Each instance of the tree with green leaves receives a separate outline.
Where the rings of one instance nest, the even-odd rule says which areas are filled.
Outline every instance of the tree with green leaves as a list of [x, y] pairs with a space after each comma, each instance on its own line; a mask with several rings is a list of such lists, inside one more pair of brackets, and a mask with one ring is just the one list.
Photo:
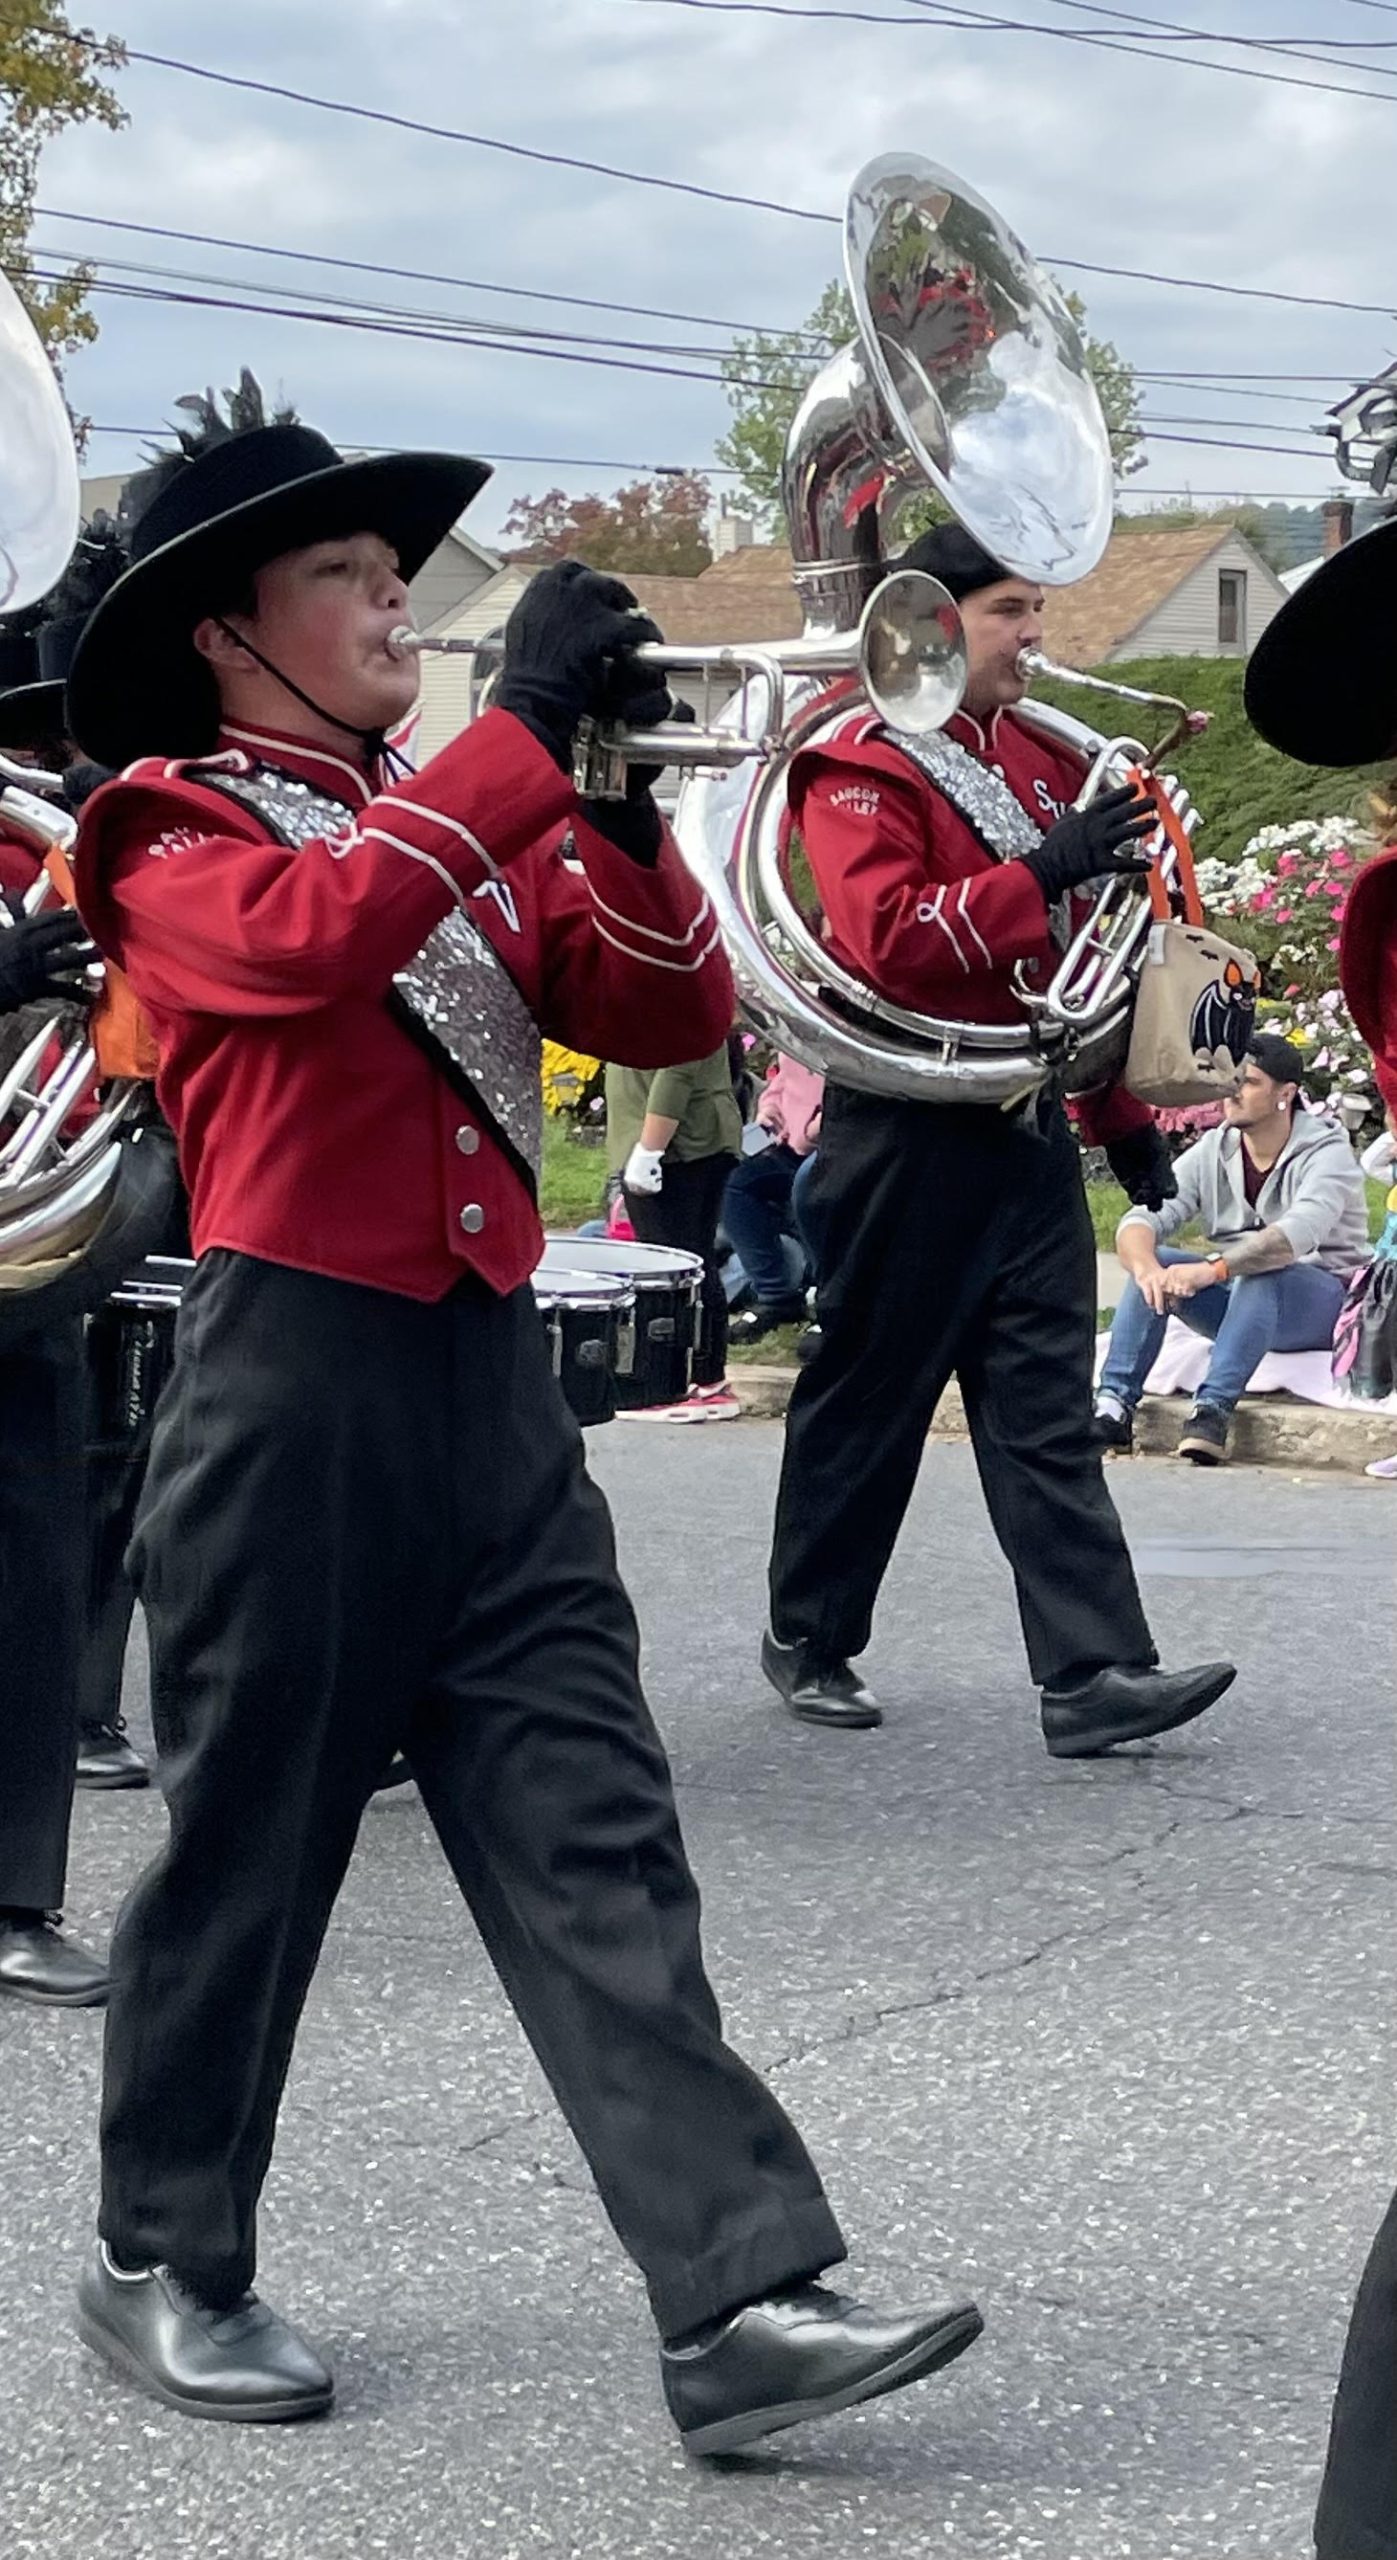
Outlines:
[[15, 286], [54, 362], [96, 337], [98, 324], [85, 305], [94, 272], [88, 263], [64, 264], [61, 273], [39, 275], [29, 246], [43, 145], [74, 126], [94, 121], [116, 130], [128, 120], [103, 72], [119, 69], [127, 58], [119, 39], [72, 26], [61, 0], [0, 0], [0, 267]]
[[[737, 476], [742, 496], [774, 536], [782, 531], [780, 475], [787, 434], [806, 384], [825, 356], [856, 335], [855, 311], [845, 286], [836, 280], [829, 283], [803, 329], [784, 333], [758, 332], [736, 338], [721, 368], [734, 423], [715, 448], [718, 461]], [[1083, 328], [1087, 368], [1101, 402], [1118, 480], [1142, 466], [1145, 456], [1139, 417], [1140, 394], [1133, 369], [1110, 342], [1094, 338]], [[947, 512], [935, 499], [914, 502], [903, 521], [908, 528], [935, 521]], [[1080, 327], [1086, 316], [1079, 296], [1068, 294], [1068, 306]]]

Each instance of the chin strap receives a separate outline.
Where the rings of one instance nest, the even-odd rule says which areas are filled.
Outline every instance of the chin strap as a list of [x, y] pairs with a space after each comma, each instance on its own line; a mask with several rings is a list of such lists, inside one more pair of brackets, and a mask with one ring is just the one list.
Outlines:
[[214, 616], [215, 624], [234, 644], [245, 651], [304, 708], [360, 743], [371, 765], [382, 764], [399, 779], [414, 770], [406, 759], [389, 744], [385, 731], [381, 727], [363, 728], [328, 712], [242, 635], [234, 631], [221, 616]]

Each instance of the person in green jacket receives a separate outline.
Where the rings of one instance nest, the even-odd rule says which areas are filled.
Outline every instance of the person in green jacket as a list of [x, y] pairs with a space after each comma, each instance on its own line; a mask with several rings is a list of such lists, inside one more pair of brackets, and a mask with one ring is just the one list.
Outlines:
[[724, 1045], [703, 1059], [656, 1072], [608, 1065], [605, 1078], [609, 1169], [621, 1173], [631, 1222], [638, 1240], [691, 1252], [703, 1260], [701, 1317], [689, 1395], [679, 1405], [638, 1409], [640, 1419], [708, 1420], [736, 1416], [740, 1406], [726, 1383], [727, 1303], [717, 1263], [717, 1228], [728, 1175], [741, 1151], [742, 1116], [735, 1094], [728, 1046]]

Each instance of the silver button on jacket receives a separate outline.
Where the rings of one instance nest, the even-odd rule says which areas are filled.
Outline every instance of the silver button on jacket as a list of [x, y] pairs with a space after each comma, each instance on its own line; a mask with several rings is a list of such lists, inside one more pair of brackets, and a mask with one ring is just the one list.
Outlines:
[[469, 1203], [462, 1208], [459, 1214], [459, 1224], [464, 1232], [472, 1235], [480, 1232], [485, 1222], [485, 1211], [479, 1204]]
[[455, 1143], [459, 1151], [466, 1156], [472, 1156], [479, 1150], [480, 1136], [478, 1130], [468, 1124], [464, 1124], [455, 1131]]

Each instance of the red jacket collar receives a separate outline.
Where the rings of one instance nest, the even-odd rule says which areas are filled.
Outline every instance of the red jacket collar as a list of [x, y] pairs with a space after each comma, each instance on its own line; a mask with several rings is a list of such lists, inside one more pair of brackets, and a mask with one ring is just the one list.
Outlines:
[[262, 762], [316, 787], [353, 808], [365, 807], [383, 785], [381, 773], [367, 774], [349, 758], [311, 745], [307, 741], [238, 722], [223, 725], [218, 740], [217, 760], [229, 759], [232, 771], [239, 767], [230, 760], [237, 757], [245, 767]]
[[1005, 715], [1003, 706], [997, 706], [985, 722], [963, 710], [958, 710], [946, 724], [946, 734], [976, 755], [987, 756], [997, 752], [999, 726]]

